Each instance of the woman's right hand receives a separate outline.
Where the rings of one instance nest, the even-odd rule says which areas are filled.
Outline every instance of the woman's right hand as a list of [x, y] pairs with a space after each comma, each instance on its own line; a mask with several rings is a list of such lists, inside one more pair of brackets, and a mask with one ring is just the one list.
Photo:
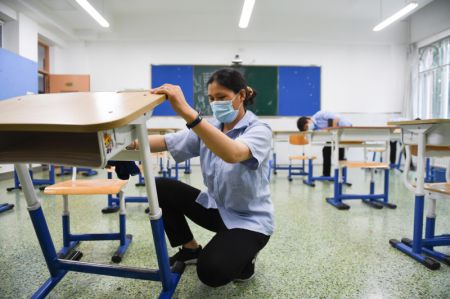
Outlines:
[[166, 94], [174, 111], [179, 115], [184, 118], [187, 123], [190, 123], [195, 120], [198, 114], [187, 102], [181, 89], [180, 86], [176, 85], [169, 84], [165, 84], [161, 86], [151, 90], [151, 93], [156, 94]]

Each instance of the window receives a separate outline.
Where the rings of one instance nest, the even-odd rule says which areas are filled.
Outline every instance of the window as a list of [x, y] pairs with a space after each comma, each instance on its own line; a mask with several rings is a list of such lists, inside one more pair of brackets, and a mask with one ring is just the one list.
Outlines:
[[418, 116], [422, 118], [450, 118], [450, 36], [432, 44], [426, 46], [419, 49], [419, 88], [418, 101], [416, 105]]
[[49, 66], [49, 46], [41, 42], [38, 42], [38, 92], [41, 93], [48, 93], [49, 91], [48, 85], [49, 79], [49, 71], [50, 73]]

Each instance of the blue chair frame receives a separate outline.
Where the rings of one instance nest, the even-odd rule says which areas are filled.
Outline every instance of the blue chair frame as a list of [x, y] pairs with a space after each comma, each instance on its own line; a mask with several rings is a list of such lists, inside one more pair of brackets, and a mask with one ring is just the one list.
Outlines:
[[5, 212], [14, 208], [14, 204], [4, 203], [2, 204], [0, 204], [0, 213], [1, 213]]
[[[40, 190], [44, 190], [47, 185], [51, 185], [55, 183], [55, 169], [54, 165], [50, 165], [49, 170], [49, 178], [47, 179], [34, 179], [33, 176], [33, 172], [30, 168], [29, 172], [33, 185], [34, 186], [38, 186]], [[12, 187], [7, 188], [8, 193], [9, 192], [15, 190], [21, 190], [22, 188], [15, 168], [14, 173], [14, 186]]]

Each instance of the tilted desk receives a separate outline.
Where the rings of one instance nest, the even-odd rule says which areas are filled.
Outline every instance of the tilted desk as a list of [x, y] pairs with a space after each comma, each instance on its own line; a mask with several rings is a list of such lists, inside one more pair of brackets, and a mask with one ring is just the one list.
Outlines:
[[[112, 92], [99, 92], [97, 93], [76, 93], [33, 95], [14, 98], [0, 102], [0, 163], [14, 163], [23, 189], [29, 213], [51, 277], [39, 289], [31, 298], [44, 298], [69, 271], [157, 281], [162, 281], [161, 298], [171, 298], [185, 266], [178, 263], [170, 270], [161, 212], [158, 202], [147, 135], [146, 122], [150, 117], [154, 108], [165, 100], [164, 96], [142, 92], [118, 93]], [[142, 160], [144, 167], [147, 195], [150, 211], [149, 215], [158, 262], [159, 269], [149, 269], [90, 263], [58, 259], [40, 202], [36, 196], [26, 164], [31, 163], [50, 163], [98, 168], [105, 166], [107, 161], [114, 158], [117, 154], [125, 149], [136, 137], [140, 141], [141, 149], [132, 154], [130, 160]]]
[[[434, 205], [430, 204], [426, 221], [425, 238], [423, 238], [423, 224], [425, 189], [427, 189], [424, 183], [425, 179], [425, 161], [426, 157], [435, 156], [450, 156], [450, 119], [430, 119], [428, 120], [421, 120], [390, 122], [388, 123], [392, 125], [400, 126], [402, 130], [402, 143], [405, 145], [417, 145], [417, 171], [416, 175], [417, 179], [415, 187], [410, 185], [405, 176], [405, 185], [415, 193], [413, 235], [412, 241], [403, 238], [401, 242], [394, 239], [390, 240], [390, 244], [394, 247], [418, 261], [430, 269], [434, 270], [440, 267], [439, 263], [425, 255], [424, 253], [445, 263], [450, 265], [450, 256], [437, 252], [432, 248], [436, 246], [450, 246], [450, 235], [435, 236], [434, 231], [436, 214]], [[407, 160], [404, 168], [409, 167], [409, 163], [411, 156], [410, 150], [407, 150]], [[433, 146], [448, 147], [447, 149], [437, 151], [433, 150]], [[443, 196], [448, 199], [449, 195]]]

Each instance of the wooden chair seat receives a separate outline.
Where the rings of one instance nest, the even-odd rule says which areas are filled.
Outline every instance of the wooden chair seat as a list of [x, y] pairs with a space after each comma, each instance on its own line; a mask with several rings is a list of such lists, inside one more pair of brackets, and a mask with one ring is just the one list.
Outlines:
[[424, 185], [424, 189], [428, 191], [440, 193], [448, 195], [450, 195], [450, 183], [448, 182], [444, 182], [446, 183], [432, 183], [426, 184]]
[[389, 165], [387, 163], [375, 162], [360, 162], [344, 161], [340, 161], [340, 165], [343, 167], [352, 168], [361, 168], [380, 169], [384, 169], [389, 168]]
[[54, 184], [45, 188], [44, 193], [50, 195], [83, 195], [112, 194], [116, 194], [120, 192], [123, 187], [127, 184], [128, 180], [110, 179], [96, 179], [92, 180], [68, 180]]
[[375, 149], [369, 149], [366, 151], [371, 152], [379, 152], [377, 153], [385, 152], [385, 149], [383, 148], [377, 148]]
[[303, 155], [295, 155], [293, 156], [289, 156], [289, 160], [308, 160], [310, 159], [315, 160], [316, 158], [316, 156], [312, 156], [310, 157]]

